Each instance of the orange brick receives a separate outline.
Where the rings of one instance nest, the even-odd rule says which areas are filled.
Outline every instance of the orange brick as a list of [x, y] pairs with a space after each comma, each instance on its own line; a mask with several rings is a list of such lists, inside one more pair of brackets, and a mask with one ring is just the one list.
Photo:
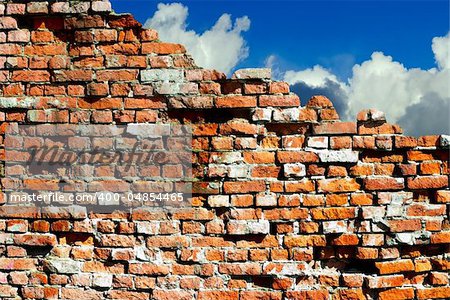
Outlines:
[[277, 154], [277, 160], [281, 163], [293, 163], [297, 162], [304, 163], [319, 162], [319, 158], [316, 153], [304, 151], [278, 151]]
[[50, 73], [46, 71], [32, 70], [28, 70], [30, 71], [13, 71], [12, 75], [12, 79], [13, 81], [34, 82], [45, 82], [50, 80]]
[[414, 231], [418, 231], [422, 229], [422, 227], [421, 220], [390, 220], [388, 221], [389, 227], [392, 232], [397, 232]]
[[325, 123], [318, 125], [314, 125], [313, 128], [313, 132], [316, 134], [356, 134], [357, 131], [355, 122], [338, 122], [334, 123]]
[[415, 294], [414, 293], [414, 288], [398, 288], [394, 289], [389, 289], [384, 291], [380, 291], [378, 295], [379, 299], [382, 300], [389, 300], [396, 299], [401, 300], [414, 299]]
[[290, 95], [263, 95], [259, 96], [259, 106], [264, 107], [270, 106], [277, 107], [290, 107], [299, 106], [300, 104], [300, 100], [298, 96], [294, 94]]
[[280, 93], [285, 94], [289, 93], [289, 84], [285, 82], [271, 82], [269, 86], [269, 93], [274, 94]]
[[311, 212], [313, 219], [318, 220], [332, 220], [347, 219], [351, 219], [356, 217], [356, 213], [355, 208], [347, 207], [342, 207], [340, 208], [315, 208], [311, 209]]
[[450, 201], [450, 191], [448, 190], [441, 190], [436, 192], [436, 201], [439, 203], [449, 203]]
[[440, 136], [438, 135], [431, 135], [429, 136], [422, 136], [417, 139], [418, 141], [418, 146], [421, 147], [434, 147], [439, 146], [439, 142]]
[[263, 152], [259, 151], [257, 152], [243, 152], [244, 161], [247, 163], [252, 164], [265, 164], [274, 163], [275, 161], [275, 153], [273, 152]]
[[364, 188], [370, 191], [379, 190], [399, 190], [404, 188], [404, 185], [403, 178], [381, 177], [374, 177], [372, 178], [368, 178], [364, 179]]
[[413, 189], [435, 189], [448, 187], [448, 176], [419, 176], [421, 177], [409, 178], [407, 180], [407, 184], [408, 188]]
[[431, 243], [434, 244], [446, 244], [450, 243], [450, 232], [446, 231], [442, 231], [444, 232], [434, 233], [431, 236]]
[[264, 181], [247, 181], [243, 182], [224, 182], [224, 192], [227, 194], [231, 194], [236, 193], [238, 194], [254, 192], [262, 192], [266, 190], [266, 186]]
[[358, 245], [359, 243], [359, 239], [357, 235], [353, 234], [343, 234], [339, 236], [331, 239], [331, 245], [338, 246], [354, 245]]
[[315, 190], [315, 186], [313, 181], [306, 179], [307, 180], [295, 181], [289, 181], [285, 182], [285, 188], [286, 192], [311, 192]]
[[414, 266], [413, 262], [409, 259], [404, 259], [400, 260], [393, 261], [379, 262], [375, 262], [375, 266], [378, 270], [380, 274], [389, 274], [406, 272], [410, 271], [414, 271]]
[[303, 235], [299, 236], [285, 236], [284, 241], [284, 245], [289, 248], [298, 247], [319, 246], [317, 247], [325, 246], [326, 244], [326, 240], [324, 235]]
[[360, 185], [353, 179], [324, 179], [318, 181], [318, 191], [321, 192], [328, 192], [332, 193], [341, 192], [352, 192], [356, 191], [360, 189]]
[[256, 97], [252, 96], [222, 96], [224, 97], [219, 97], [217, 98], [215, 103], [216, 107], [221, 108], [241, 108], [256, 107]]
[[417, 294], [417, 299], [448, 299], [450, 296], [450, 287], [435, 287], [433, 288], [423, 288], [417, 289], [416, 296]]
[[142, 54], [153, 54], [151, 53], [167, 55], [168, 54], [178, 54], [185, 53], [186, 51], [184, 46], [179, 44], [165, 43], [153, 42], [149, 42], [151, 43], [143, 43], [142, 46]]
[[394, 139], [394, 144], [396, 148], [413, 148], [417, 146], [417, 139], [413, 137], [403, 136], [395, 136]]

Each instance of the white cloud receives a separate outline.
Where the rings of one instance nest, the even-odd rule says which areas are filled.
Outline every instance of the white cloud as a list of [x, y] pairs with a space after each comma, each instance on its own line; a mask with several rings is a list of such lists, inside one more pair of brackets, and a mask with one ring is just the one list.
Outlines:
[[339, 93], [344, 95], [344, 102], [346, 107], [342, 108], [341, 115], [347, 119], [353, 119], [360, 110], [368, 108], [376, 108], [385, 112], [391, 122], [399, 122], [409, 134], [431, 134], [430, 130], [437, 130], [436, 134], [450, 132], [448, 118], [437, 118], [436, 113], [440, 109], [425, 109], [423, 107], [441, 105], [444, 113], [450, 114], [450, 95], [449, 91], [450, 71], [450, 34], [443, 37], [435, 37], [432, 41], [432, 48], [437, 66], [427, 70], [416, 68], [407, 68], [399, 62], [395, 61], [392, 57], [379, 52], [374, 52], [369, 60], [353, 66], [351, 76], [347, 82], [340, 81], [335, 75], [328, 70], [318, 65], [306, 70], [296, 71], [287, 71], [283, 79], [292, 84], [299, 83], [310, 88], [328, 90], [330, 86], [339, 89]]
[[246, 16], [237, 19], [233, 22], [229, 14], [223, 14], [210, 29], [200, 33], [187, 29], [188, 8], [180, 3], [164, 4], [160, 3], [157, 7], [158, 8], [154, 15], [145, 22], [145, 27], [156, 29], [162, 41], [173, 42], [184, 44], [199, 66], [207, 68], [213, 68], [223, 72], [228, 73], [241, 61], [247, 57], [249, 51], [242, 34], [250, 28], [250, 19]]
[[438, 65], [441, 69], [449, 69], [450, 67], [450, 47], [449, 43], [450, 37], [450, 32], [444, 37], [437, 37], [433, 38], [432, 43], [432, 48], [433, 52], [435, 55], [435, 59]]
[[320, 87], [324, 85], [327, 80], [332, 82], [339, 83], [339, 81], [337, 77], [329, 71], [321, 66], [317, 65], [312, 68], [310, 68], [300, 71], [293, 71], [291, 70], [286, 72], [284, 76], [284, 80], [291, 83], [302, 81], [306, 84], [312, 87]]

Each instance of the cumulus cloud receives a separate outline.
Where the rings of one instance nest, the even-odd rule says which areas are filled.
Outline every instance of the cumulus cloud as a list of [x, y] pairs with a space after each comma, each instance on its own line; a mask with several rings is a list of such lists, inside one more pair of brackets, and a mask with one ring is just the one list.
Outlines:
[[250, 26], [250, 19], [246, 16], [235, 19], [234, 22], [229, 14], [223, 14], [210, 29], [200, 33], [187, 29], [188, 8], [180, 3], [165, 4], [159, 3], [155, 14], [146, 21], [144, 27], [156, 29], [159, 33], [161, 39], [165, 41], [184, 44], [189, 52], [193, 57], [198, 65], [207, 68], [213, 68], [228, 74], [237, 64], [248, 56], [249, 50], [243, 37], [242, 33], [249, 30]]
[[441, 69], [449, 69], [450, 67], [450, 55], [449, 38], [450, 32], [444, 37], [437, 37], [433, 38], [432, 44], [432, 48], [433, 52], [435, 55], [435, 59], [438, 65]]
[[299, 91], [299, 95], [304, 97], [312, 91], [321, 91], [332, 100], [336, 96], [335, 102], [338, 110], [344, 119], [353, 119], [360, 110], [367, 108], [376, 108], [385, 112], [390, 122], [397, 122], [404, 127], [406, 133], [415, 135], [449, 133], [450, 95], [448, 82], [450, 78], [450, 34], [443, 37], [435, 37], [432, 41], [432, 50], [435, 57], [436, 67], [427, 70], [416, 68], [409, 69], [389, 56], [381, 52], [374, 52], [369, 60], [353, 66], [351, 77], [346, 81], [342, 81], [330, 71], [318, 65], [308, 69], [299, 71], [289, 70], [284, 75], [284, 80], [301, 88], [306, 92]]
[[424, 96], [419, 103], [407, 107], [405, 114], [397, 122], [402, 125], [404, 131], [414, 135], [428, 135], [444, 133], [450, 133], [450, 103], [449, 98], [445, 99], [434, 93], [431, 93]]
[[345, 116], [348, 108], [347, 97], [347, 93], [343, 86], [338, 83], [327, 78], [325, 78], [323, 84], [318, 86], [310, 85], [302, 81], [291, 85], [291, 91], [301, 96], [303, 106], [306, 105], [306, 101], [315, 95], [324, 95], [331, 99], [336, 110], [340, 116]]

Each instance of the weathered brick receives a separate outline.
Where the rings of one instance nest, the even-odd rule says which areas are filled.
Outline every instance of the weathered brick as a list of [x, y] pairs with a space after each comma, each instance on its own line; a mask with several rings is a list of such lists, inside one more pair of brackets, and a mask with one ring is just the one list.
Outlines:
[[407, 181], [407, 185], [409, 189], [435, 189], [448, 187], [448, 176], [420, 176], [418, 177], [412, 178], [408, 178]]
[[290, 94], [292, 95], [263, 95], [259, 96], [259, 106], [264, 107], [270, 106], [273, 107], [282, 107], [299, 106], [300, 104], [300, 100], [298, 96], [294, 94]]
[[266, 190], [266, 186], [264, 182], [262, 181], [247, 181], [245, 182], [225, 182], [223, 186], [224, 190], [225, 193], [230, 194], [238, 193], [239, 194], [243, 193], [256, 192], [261, 192]]
[[221, 108], [239, 108], [256, 107], [256, 97], [252, 96], [224, 96], [222, 97], [218, 97], [215, 102], [216, 107]]
[[370, 191], [377, 190], [400, 190], [404, 188], [404, 180], [403, 178], [381, 177], [370, 177], [372, 178], [368, 178], [364, 179], [364, 188]]
[[332, 220], [347, 219], [351, 219], [356, 217], [356, 209], [352, 207], [341, 207], [339, 208], [315, 208], [311, 209], [311, 214], [313, 218], [313, 219], [320, 220]]
[[356, 134], [357, 132], [356, 123], [352, 122], [337, 122], [335, 123], [325, 123], [318, 125], [314, 125], [313, 127], [313, 131], [314, 133], [319, 135], [324, 134]]
[[333, 193], [340, 192], [352, 192], [356, 191], [360, 189], [360, 185], [353, 179], [325, 179], [323, 180], [319, 180], [318, 183], [318, 191], [321, 192], [329, 192]]
[[409, 259], [404, 259], [402, 260], [391, 261], [381, 262], [377, 262], [376, 261], [375, 266], [380, 274], [389, 274], [406, 272], [414, 270], [414, 266], [413, 262]]

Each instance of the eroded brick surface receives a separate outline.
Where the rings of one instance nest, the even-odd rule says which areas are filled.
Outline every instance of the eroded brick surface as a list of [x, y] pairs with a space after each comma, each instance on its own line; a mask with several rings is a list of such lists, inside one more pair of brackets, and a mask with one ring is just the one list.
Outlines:
[[[375, 110], [362, 111], [355, 122], [341, 122], [330, 100], [322, 96], [312, 97], [304, 107], [285, 83], [272, 81], [269, 69], [238, 70], [230, 79], [220, 72], [197, 67], [182, 45], [161, 42], [155, 30], [145, 29], [130, 15], [114, 15], [109, 1], [33, 1], [0, 1], [0, 116], [1, 144], [7, 125], [52, 123], [95, 124], [160, 123], [176, 122], [193, 126], [194, 174], [193, 207], [172, 211], [144, 209], [106, 214], [67, 209], [57, 210], [0, 206], [0, 299], [385, 299], [450, 299], [449, 272], [449, 136], [405, 137], [398, 126], [387, 123], [384, 114]], [[29, 185], [38, 188], [49, 182], [30, 180]], [[2, 189], [11, 184], [6, 177], [1, 179]], [[107, 148], [107, 144], [99, 139], [98, 144]], [[175, 171], [166, 169], [168, 177]]]

